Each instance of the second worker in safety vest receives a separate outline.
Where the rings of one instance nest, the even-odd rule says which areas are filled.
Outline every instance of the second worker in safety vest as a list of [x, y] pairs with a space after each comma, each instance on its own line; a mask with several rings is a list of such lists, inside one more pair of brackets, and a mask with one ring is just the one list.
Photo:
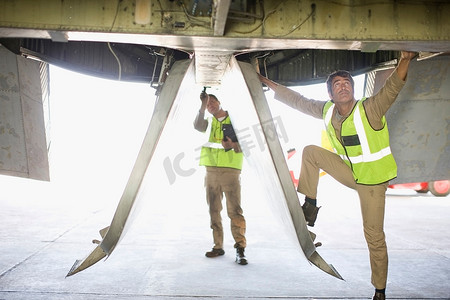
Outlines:
[[328, 93], [331, 100], [327, 101], [310, 100], [302, 95], [259, 75], [260, 81], [265, 84], [275, 92], [275, 98], [295, 109], [312, 116], [324, 120], [328, 137], [336, 153], [327, 150], [317, 146], [311, 145], [304, 148], [298, 187], [298, 191], [305, 196], [305, 201], [302, 207], [305, 218], [309, 226], [314, 226], [319, 208], [316, 200], [320, 169], [325, 171], [342, 184], [357, 191], [360, 199], [365, 239], [368, 244], [372, 274], [372, 283], [375, 288], [374, 300], [384, 300], [387, 279], [388, 265], [388, 258], [384, 230], [385, 196], [389, 181], [397, 176], [397, 167], [391, 152], [385, 114], [396, 99], [405, 82], [410, 62], [416, 53], [403, 51], [396, 69], [387, 80], [383, 88], [374, 96], [357, 101], [354, 97], [354, 82], [352, 76], [346, 71], [338, 71], [331, 74], [327, 80]]
[[[228, 218], [230, 218], [231, 230], [233, 237], [235, 241], [234, 248], [236, 248], [236, 264], [245, 265], [248, 263], [244, 253], [246, 245], [245, 230], [246, 232], [246, 223], [241, 206], [241, 194], [240, 177], [243, 161], [243, 154], [237, 141], [232, 141], [229, 137], [224, 136], [223, 127], [227, 125], [231, 125], [231, 120], [227, 112], [222, 109], [221, 104], [215, 95], [204, 92], [200, 93], [201, 106], [194, 122], [194, 128], [201, 132], [206, 132], [208, 135], [208, 140], [201, 149], [200, 164], [206, 167], [206, 175], [205, 179], [206, 197], [209, 208], [210, 220], [210, 225], [212, 230], [214, 245], [211, 251], [206, 252], [206, 257], [217, 257], [225, 254], [223, 247], [223, 239], [224, 237], [221, 216], [223, 195], [225, 194]], [[205, 120], [205, 110], [207, 110], [213, 117]]]

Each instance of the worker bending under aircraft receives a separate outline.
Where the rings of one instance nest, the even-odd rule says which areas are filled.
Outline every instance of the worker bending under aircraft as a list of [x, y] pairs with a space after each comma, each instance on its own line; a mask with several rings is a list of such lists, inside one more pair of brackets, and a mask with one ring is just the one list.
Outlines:
[[[206, 174], [205, 183], [207, 203], [209, 207], [210, 221], [210, 225], [212, 230], [214, 245], [211, 251], [206, 252], [205, 256], [211, 258], [224, 255], [223, 242], [224, 237], [221, 216], [223, 193], [226, 198], [227, 213], [231, 222], [231, 231], [235, 241], [234, 248], [236, 248], [236, 263], [243, 265], [247, 265], [247, 260], [244, 253], [246, 245], [245, 230], [246, 232], [246, 223], [241, 206], [241, 192], [240, 177], [243, 161], [243, 155], [233, 129], [231, 133], [224, 133], [225, 128], [232, 128], [230, 118], [227, 111], [223, 110], [220, 102], [215, 95], [206, 93], [205, 90], [200, 94], [201, 106], [194, 122], [194, 128], [199, 131], [208, 133], [208, 142], [201, 148], [200, 165], [206, 166]], [[205, 119], [205, 109], [214, 117], [209, 119]], [[210, 131], [207, 130], [210, 124]]]
[[385, 115], [398, 96], [405, 83], [410, 62], [414, 57], [416, 53], [403, 51], [395, 71], [391, 75], [377, 94], [357, 101], [354, 97], [354, 80], [348, 71], [338, 71], [330, 74], [326, 82], [330, 101], [320, 101], [306, 98], [300, 94], [274, 82], [259, 74], [260, 81], [272, 89], [275, 93], [275, 98], [291, 107], [311, 116], [324, 120], [328, 137], [336, 153], [317, 146], [311, 145], [304, 148], [302, 159], [299, 181], [297, 190], [305, 196], [305, 201], [302, 207], [305, 218], [309, 226], [314, 226], [319, 209], [316, 198], [320, 169], [326, 172], [342, 184], [357, 191], [359, 196], [363, 222], [364, 235], [368, 246], [372, 273], [371, 280], [375, 288], [374, 300], [384, 300], [386, 287], [388, 268], [388, 257], [384, 231], [385, 195], [390, 180], [397, 176], [397, 167], [389, 146], [389, 135]]

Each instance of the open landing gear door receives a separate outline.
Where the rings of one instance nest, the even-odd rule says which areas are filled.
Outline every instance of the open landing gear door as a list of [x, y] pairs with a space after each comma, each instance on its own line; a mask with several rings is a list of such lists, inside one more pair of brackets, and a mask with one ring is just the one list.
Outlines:
[[136, 206], [136, 202], [137, 196], [146, 172], [156, 148], [160, 137], [168, 119], [175, 100], [179, 97], [178, 92], [184, 88], [182, 82], [188, 83], [183, 80], [188, 69], [192, 66], [191, 61], [188, 60], [175, 63], [171, 70], [171, 74], [165, 83], [157, 103], [141, 148], [119, 203], [110, 226], [101, 230], [100, 233], [103, 239], [95, 249], [83, 260], [77, 260], [67, 275], [70, 276], [87, 268], [99, 261], [105, 257], [110, 255], [123, 235], [124, 231], [131, 221], [131, 217], [133, 210]]
[[317, 252], [304, 218], [301, 206], [286, 163], [277, 132], [280, 126], [281, 120], [274, 120], [272, 116], [255, 70], [250, 64], [239, 62], [232, 57], [229, 72], [224, 76], [223, 85], [229, 93], [227, 98], [235, 100], [227, 104], [232, 121], [246, 159], [261, 181], [271, 205], [277, 212], [277, 216], [281, 217], [295, 235], [304, 254], [309, 261], [325, 272], [338, 278], [343, 279], [332, 265], [327, 264]]
[[0, 45], [0, 174], [46, 181], [50, 181], [49, 160], [50, 136], [49, 83], [48, 64], [16, 55]]

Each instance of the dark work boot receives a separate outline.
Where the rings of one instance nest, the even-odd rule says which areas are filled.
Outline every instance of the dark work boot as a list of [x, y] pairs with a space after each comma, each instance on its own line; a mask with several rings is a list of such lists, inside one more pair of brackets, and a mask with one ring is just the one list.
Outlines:
[[385, 300], [386, 298], [385, 299], [385, 294], [378, 292], [376, 292], [373, 298], [373, 300]]
[[303, 212], [306, 222], [307, 220], [307, 225], [313, 227], [317, 217], [318, 212], [320, 208], [321, 207], [318, 207], [305, 201], [305, 202], [302, 207]]
[[208, 257], [212, 258], [213, 257], [221, 256], [225, 254], [225, 251], [222, 249], [217, 249], [213, 248], [212, 250], [205, 253], [205, 256]]
[[241, 265], [247, 265], [248, 263], [244, 253], [245, 249], [246, 248], [236, 248], [236, 263], [237, 263]]

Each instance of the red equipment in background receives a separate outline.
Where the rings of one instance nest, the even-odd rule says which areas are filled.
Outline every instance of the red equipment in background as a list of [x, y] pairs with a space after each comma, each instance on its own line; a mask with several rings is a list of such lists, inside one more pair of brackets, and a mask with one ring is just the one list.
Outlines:
[[420, 182], [412, 183], [396, 184], [390, 185], [389, 188], [394, 189], [410, 189], [414, 190], [419, 193], [427, 193], [429, 190], [434, 196], [438, 196], [442, 197], [447, 196], [450, 192], [450, 180], [438, 180], [440, 181]]

